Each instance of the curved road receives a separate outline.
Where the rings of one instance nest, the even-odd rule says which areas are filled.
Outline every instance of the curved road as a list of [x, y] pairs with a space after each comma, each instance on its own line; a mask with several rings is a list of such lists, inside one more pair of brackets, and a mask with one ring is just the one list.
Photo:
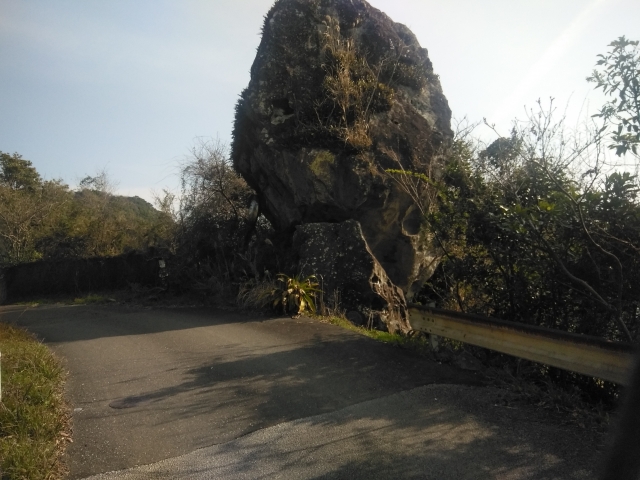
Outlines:
[[114, 306], [86, 306], [0, 307], [0, 320], [24, 326], [39, 335], [65, 360], [70, 373], [66, 392], [73, 409], [74, 439], [67, 452], [71, 478], [118, 479], [176, 478], [203, 479], [308, 478], [321, 479], [509, 479], [592, 478], [599, 457], [593, 442], [582, 431], [559, 425], [531, 407], [505, 407], [505, 392], [485, 385], [480, 375], [437, 363], [313, 319], [266, 318], [201, 308], [151, 308]]

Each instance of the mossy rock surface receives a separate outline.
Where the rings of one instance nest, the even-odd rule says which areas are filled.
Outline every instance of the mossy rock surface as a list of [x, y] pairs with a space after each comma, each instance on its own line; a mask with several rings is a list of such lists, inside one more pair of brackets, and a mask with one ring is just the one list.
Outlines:
[[232, 152], [235, 167], [258, 193], [261, 210], [278, 231], [292, 233], [296, 225], [317, 222], [341, 222], [352, 219], [359, 223], [368, 246], [391, 280], [410, 297], [431, 274], [437, 264], [438, 252], [434, 245], [424, 244], [424, 237], [413, 227], [416, 200], [386, 170], [403, 169], [436, 177], [452, 136], [450, 125], [451, 113], [426, 49], [422, 48], [411, 31], [362, 0], [278, 0], [266, 16], [260, 45], [251, 70], [251, 79], [237, 105]]

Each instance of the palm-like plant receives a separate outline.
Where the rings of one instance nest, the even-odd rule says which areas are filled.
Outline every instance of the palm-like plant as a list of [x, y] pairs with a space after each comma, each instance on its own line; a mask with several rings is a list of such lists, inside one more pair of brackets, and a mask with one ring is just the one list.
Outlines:
[[275, 309], [281, 309], [284, 313], [297, 316], [308, 310], [315, 314], [316, 309], [315, 304], [315, 296], [317, 292], [321, 292], [318, 282], [315, 275], [310, 275], [304, 278], [299, 275], [291, 277], [284, 274], [280, 274], [276, 277], [280, 285], [271, 291], [271, 306]]

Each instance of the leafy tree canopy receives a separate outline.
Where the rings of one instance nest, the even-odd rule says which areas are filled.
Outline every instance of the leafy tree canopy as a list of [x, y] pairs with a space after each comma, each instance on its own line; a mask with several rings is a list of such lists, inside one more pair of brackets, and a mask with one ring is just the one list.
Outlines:
[[87, 176], [80, 184], [80, 191], [73, 192], [59, 180], [43, 181], [33, 165], [16, 153], [11, 155], [0, 152], [0, 267], [42, 259], [55, 259], [73, 257], [110, 256], [124, 253], [131, 250], [143, 250], [151, 246], [160, 247], [167, 245], [172, 218], [154, 208], [151, 204], [137, 197], [121, 197], [113, 194], [114, 184], [103, 170], [95, 176]]
[[604, 104], [600, 111], [596, 116], [604, 119], [605, 125], [613, 127], [612, 142], [609, 148], [615, 149], [617, 155], [622, 155], [631, 150], [634, 155], [638, 155], [638, 144], [640, 144], [640, 55], [639, 42], [628, 40], [624, 35], [610, 44], [611, 50], [600, 57], [592, 74], [587, 80], [593, 83], [607, 95], [613, 97], [610, 101]]
[[32, 162], [24, 159], [17, 152], [11, 155], [0, 151], [0, 185], [7, 187], [14, 190], [27, 189], [33, 190], [43, 182], [36, 169], [32, 166]]

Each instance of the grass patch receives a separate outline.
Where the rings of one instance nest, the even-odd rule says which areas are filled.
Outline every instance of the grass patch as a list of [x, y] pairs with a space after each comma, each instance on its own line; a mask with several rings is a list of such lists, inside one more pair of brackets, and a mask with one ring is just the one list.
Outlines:
[[80, 305], [101, 304], [112, 303], [118, 301], [113, 297], [117, 292], [113, 293], [109, 297], [104, 295], [92, 293], [77, 297], [66, 295], [55, 295], [28, 300], [13, 302], [12, 305], [22, 305], [30, 307], [36, 307], [42, 305]]
[[114, 300], [108, 298], [102, 295], [94, 294], [89, 294], [82, 297], [77, 297], [73, 299], [72, 304], [77, 305], [99, 304], [108, 303]]
[[61, 458], [66, 445], [70, 440], [70, 432], [68, 408], [63, 399], [63, 388], [65, 373], [60, 363], [48, 349], [27, 332], [0, 322], [0, 336], [2, 399], [0, 403], [0, 475], [2, 479], [61, 479], [66, 470]]
[[274, 279], [268, 277], [261, 280], [250, 280], [241, 285], [236, 300], [237, 305], [242, 309], [255, 310], [262, 310], [267, 308], [267, 305], [271, 304], [270, 298], [272, 297], [272, 293], [278, 288], [278, 282]]
[[423, 336], [410, 336], [397, 333], [391, 333], [355, 325], [347, 319], [336, 316], [330, 316], [326, 317], [317, 317], [320, 321], [332, 324], [368, 337], [380, 342], [392, 345], [406, 349], [418, 354], [433, 357], [433, 352], [429, 345], [428, 339]]

